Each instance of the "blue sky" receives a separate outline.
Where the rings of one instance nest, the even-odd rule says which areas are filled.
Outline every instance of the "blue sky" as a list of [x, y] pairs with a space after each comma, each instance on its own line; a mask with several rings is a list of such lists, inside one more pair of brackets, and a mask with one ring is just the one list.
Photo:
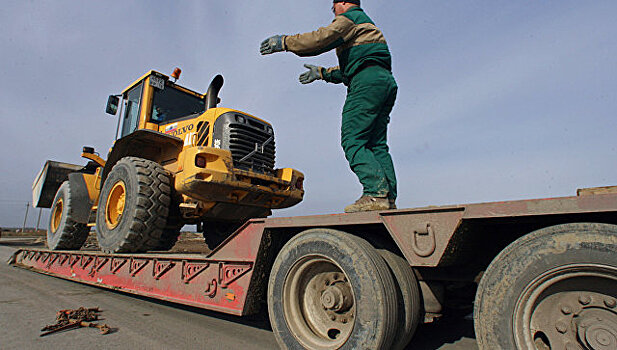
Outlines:
[[[390, 125], [389, 140], [399, 182], [399, 207], [406, 207], [573, 195], [577, 188], [616, 184], [617, 76], [617, 1], [367, 1], [362, 5], [386, 36], [392, 53], [399, 94]], [[103, 113], [107, 95], [116, 93], [151, 68], [169, 74], [177, 65], [184, 71], [179, 83], [203, 92], [214, 75], [221, 72], [227, 81], [221, 92], [222, 106], [240, 109], [272, 122], [277, 138], [277, 166], [301, 169], [306, 174], [306, 194], [304, 202], [292, 208], [275, 212], [278, 216], [335, 213], [359, 197], [362, 188], [349, 169], [339, 144], [341, 113], [346, 87], [318, 81], [305, 87], [296, 81], [304, 63], [332, 66], [337, 64], [333, 51], [314, 58], [300, 58], [288, 52], [262, 57], [258, 51], [260, 41], [273, 34], [293, 34], [312, 30], [331, 22], [330, 1], [299, 2], [272, 0], [267, 2], [179, 1], [4, 1], [0, 12], [0, 70], [4, 79], [0, 87], [0, 226], [21, 226], [26, 202], [31, 199], [31, 183], [46, 159], [85, 164], [79, 155], [83, 145], [93, 146], [104, 156], [114, 140], [116, 119]], [[36, 224], [36, 213], [30, 212], [28, 225]]]

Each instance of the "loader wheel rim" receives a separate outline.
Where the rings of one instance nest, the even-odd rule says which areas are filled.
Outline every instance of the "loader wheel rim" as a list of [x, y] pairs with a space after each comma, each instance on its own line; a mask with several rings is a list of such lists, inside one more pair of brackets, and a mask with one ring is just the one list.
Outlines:
[[51, 218], [51, 226], [52, 232], [56, 233], [60, 225], [60, 222], [62, 218], [63, 206], [63, 201], [61, 197], [56, 203], [53, 210]]
[[615, 297], [617, 290], [617, 268], [611, 266], [594, 264], [571, 264], [550, 270], [539, 276], [530, 283], [516, 302], [514, 316], [514, 334], [517, 345], [521, 348], [529, 347], [538, 349], [575, 348], [585, 348], [597, 350], [615, 349], [617, 345], [617, 301]]
[[126, 195], [126, 189], [125, 185], [123, 181], [117, 181], [113, 186], [107, 198], [105, 210], [105, 218], [106, 224], [109, 229], [114, 229], [118, 225], [121, 220], [123, 212], [124, 212]]
[[340, 267], [328, 258], [314, 255], [315, 256], [306, 256], [296, 262], [288, 273], [283, 286], [283, 309], [289, 329], [294, 336], [305, 348], [318, 349], [337, 349], [345, 343], [352, 333], [354, 327], [356, 307], [352, 287], [347, 277]]

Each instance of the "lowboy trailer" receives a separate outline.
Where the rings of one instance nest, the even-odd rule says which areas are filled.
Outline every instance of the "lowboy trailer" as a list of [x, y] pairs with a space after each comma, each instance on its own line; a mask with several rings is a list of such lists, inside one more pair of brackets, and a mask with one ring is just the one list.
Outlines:
[[254, 314], [266, 303], [275, 336], [282, 348], [337, 349], [379, 349], [404, 348], [414, 334], [417, 323], [435, 321], [453, 306], [473, 309], [477, 341], [481, 349], [617, 349], [617, 188], [580, 189], [576, 196], [567, 197], [405, 209], [374, 212], [249, 220], [208, 255], [166, 253], [110, 254], [94, 251], [55, 251], [44, 249], [20, 249], [10, 260], [13, 265], [69, 280], [236, 315]]

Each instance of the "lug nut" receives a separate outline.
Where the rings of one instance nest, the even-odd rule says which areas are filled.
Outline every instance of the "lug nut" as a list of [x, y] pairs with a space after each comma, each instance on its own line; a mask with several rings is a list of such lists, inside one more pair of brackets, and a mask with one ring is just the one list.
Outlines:
[[334, 321], [336, 320], [336, 316], [335, 315], [331, 315], [330, 318], [333, 322]]
[[347, 319], [345, 318], [344, 318], [340, 321], [344, 324], [348, 323], [347, 322]]
[[580, 295], [578, 301], [579, 299], [580, 304], [584, 305], [588, 305], [591, 301], [591, 298], [587, 295]]
[[568, 315], [572, 313], [572, 309], [567, 305], [565, 305], [561, 307], [561, 310], [564, 315]]
[[604, 300], [604, 304], [608, 307], [611, 308], [615, 308], [617, 305], [616, 299], [608, 298]]
[[567, 325], [564, 323], [560, 321], [559, 321], [555, 324], [556, 330], [560, 333], [566, 333], [567, 329]]

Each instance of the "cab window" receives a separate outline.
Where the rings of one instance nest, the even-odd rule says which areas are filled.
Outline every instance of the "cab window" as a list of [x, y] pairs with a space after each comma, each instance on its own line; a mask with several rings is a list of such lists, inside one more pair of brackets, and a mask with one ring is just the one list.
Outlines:
[[137, 129], [139, 122], [139, 114], [141, 102], [141, 98], [143, 86], [143, 82], [133, 88], [126, 94], [125, 101], [125, 111], [123, 121], [121, 137], [123, 137], [133, 132]]
[[162, 124], [189, 116], [202, 114], [205, 110], [205, 101], [198, 97], [167, 85], [164, 89], [155, 88], [154, 91], [151, 115], [151, 122]]

